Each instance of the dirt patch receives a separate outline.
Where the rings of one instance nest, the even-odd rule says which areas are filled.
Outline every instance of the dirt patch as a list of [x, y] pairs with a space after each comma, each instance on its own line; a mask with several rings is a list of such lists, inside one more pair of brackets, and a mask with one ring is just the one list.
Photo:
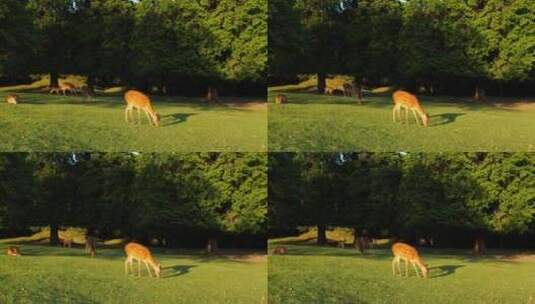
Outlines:
[[254, 102], [234, 103], [228, 103], [228, 106], [232, 107], [254, 111], [259, 111], [266, 110], [267, 108], [267, 103], [265, 102], [260, 102], [252, 101]]
[[496, 105], [499, 107], [511, 110], [522, 111], [535, 111], [535, 100], [524, 100], [515, 102], [507, 103], [497, 103]]
[[520, 254], [500, 255], [496, 255], [495, 258], [498, 259], [516, 262], [535, 262], [535, 254], [533, 253], [520, 253]]
[[246, 255], [231, 255], [230, 254], [229, 259], [242, 262], [259, 263], [266, 262], [267, 260], [267, 255], [263, 254], [248, 254]]

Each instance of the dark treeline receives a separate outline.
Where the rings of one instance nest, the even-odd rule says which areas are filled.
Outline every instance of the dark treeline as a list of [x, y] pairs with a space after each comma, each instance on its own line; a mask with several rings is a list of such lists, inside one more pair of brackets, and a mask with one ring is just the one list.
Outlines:
[[370, 153], [272, 153], [269, 159], [269, 229], [272, 236], [294, 233], [298, 226], [317, 226], [319, 244], [327, 243], [325, 232], [328, 226], [340, 226], [354, 229], [355, 236], [384, 237], [403, 240], [415, 243], [423, 240], [431, 246], [467, 248], [476, 243], [478, 248], [485, 248], [485, 242], [491, 247], [534, 247], [535, 235], [535, 155], [528, 153]]
[[123, 238], [147, 242], [156, 240], [159, 245], [171, 247], [201, 247], [209, 243], [212, 248], [223, 247], [265, 247], [267, 224], [267, 158], [266, 154], [244, 153], [136, 154], [130, 153], [10, 153], [0, 155], [0, 234], [7, 236], [19, 235], [23, 232], [28, 232], [30, 227], [51, 227], [51, 244], [58, 242], [58, 229], [69, 226], [83, 227], [104, 239]]
[[8, 83], [27, 79], [29, 74], [50, 74], [52, 85], [56, 85], [61, 74], [74, 74], [86, 76], [89, 88], [95, 85], [107, 86], [121, 84], [144, 90], [156, 88], [159, 93], [166, 94], [194, 95], [205, 94], [209, 86], [217, 87], [223, 95], [265, 94], [265, 80], [267, 73], [267, 0], [199, 0], [195, 1], [155, 0], [1, 0], [0, 8], [0, 82]]
[[493, 95], [512, 95], [535, 94], [535, 3], [531, 0], [353, 0], [271, 0], [269, 4], [269, 80], [271, 84], [295, 81], [298, 74], [316, 74], [318, 78], [318, 90], [323, 93], [327, 74], [345, 74], [353, 76], [359, 85], [396, 85], [414, 91], [422, 87], [427, 94], [475, 95], [479, 99], [484, 98], [486, 92]]

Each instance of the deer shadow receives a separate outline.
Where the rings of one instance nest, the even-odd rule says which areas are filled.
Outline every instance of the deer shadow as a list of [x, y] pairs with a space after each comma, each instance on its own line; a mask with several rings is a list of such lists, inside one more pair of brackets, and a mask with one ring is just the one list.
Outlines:
[[165, 275], [161, 277], [163, 278], [170, 278], [183, 275], [189, 273], [191, 268], [197, 267], [197, 265], [175, 265], [173, 266], [169, 266], [162, 269], [165, 273]]
[[466, 115], [465, 113], [444, 113], [442, 114], [438, 114], [430, 116], [430, 119], [433, 119], [433, 122], [429, 125], [433, 126], [436, 126], [443, 125], [455, 122], [457, 118], [461, 116]]
[[431, 270], [435, 270], [435, 269], [440, 271], [440, 273], [436, 274], [429, 278], [437, 278], [450, 275], [455, 273], [455, 272], [458, 268], [465, 267], [465, 265], [444, 265], [442, 266], [432, 267], [428, 269]]
[[176, 114], [163, 115], [162, 118], [162, 126], [170, 126], [184, 122], [191, 116], [196, 115], [195, 113], [174, 113]]

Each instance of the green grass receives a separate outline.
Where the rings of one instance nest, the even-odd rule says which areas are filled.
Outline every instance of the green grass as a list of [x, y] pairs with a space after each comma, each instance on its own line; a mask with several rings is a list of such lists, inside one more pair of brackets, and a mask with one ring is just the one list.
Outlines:
[[[500, 104], [500, 101], [511, 101], [511, 97], [506, 100], [493, 99], [492, 103], [484, 104], [461, 98], [420, 96], [421, 103], [430, 116], [430, 128], [417, 127], [412, 117], [410, 126], [392, 122], [392, 112], [393, 104], [390, 93], [379, 89], [373, 92], [366, 92], [364, 104], [359, 105], [354, 98], [322, 95], [311, 93], [303, 86], [286, 86], [269, 89], [268, 125], [269, 131], [268, 145], [270, 151], [353, 151], [357, 150], [378, 151], [419, 151], [423, 152], [482, 151], [535, 151], [535, 108], [532, 103]], [[288, 104], [278, 105], [272, 103], [277, 93], [285, 93], [288, 97]]]
[[85, 254], [81, 246], [76, 248], [62, 248], [45, 245], [27, 244], [17, 244], [21, 249], [23, 256], [13, 257], [5, 255], [5, 247], [14, 240], [1, 240], [0, 245], [0, 304], [21, 303], [242, 303], [265, 303], [267, 296], [267, 275], [266, 262], [264, 257], [236, 259], [229, 255], [212, 256], [190, 250], [153, 250], [156, 258], [162, 263], [162, 279], [149, 278], [146, 273], [141, 277], [124, 275], [124, 253], [120, 248], [97, 249], [97, 257], [92, 259]]
[[222, 102], [216, 105], [210, 105], [200, 98], [164, 97], [152, 97], [154, 106], [161, 117], [161, 127], [151, 127], [143, 113], [143, 123], [139, 125], [126, 123], [124, 119], [124, 101], [121, 94], [104, 94], [87, 101], [83, 97], [59, 96], [19, 89], [20, 104], [14, 105], [4, 103], [6, 94], [18, 91], [13, 88], [0, 88], [0, 150], [5, 152], [16, 151], [37, 151], [41, 152], [82, 150], [108, 152], [121, 151], [136, 151], [159, 152], [169, 151], [182, 152], [215, 151], [252, 152], [267, 151], [267, 111], [263, 101], [243, 98], [223, 98]]
[[[362, 256], [353, 249], [345, 249], [294, 244], [288, 246], [288, 255], [269, 255], [268, 262], [269, 302], [274, 304], [281, 303], [453, 303], [494, 303], [498, 304], [535, 303], [535, 286], [532, 281], [535, 270], [535, 258], [529, 261], [500, 259], [491, 256], [487, 258], [475, 258], [466, 251], [458, 250], [421, 250], [422, 259], [430, 268], [430, 279], [424, 280], [416, 277], [412, 269], [410, 277], [393, 277], [391, 267], [392, 254], [389, 249], [372, 249]], [[271, 242], [270, 247], [272, 248], [278, 242]]]

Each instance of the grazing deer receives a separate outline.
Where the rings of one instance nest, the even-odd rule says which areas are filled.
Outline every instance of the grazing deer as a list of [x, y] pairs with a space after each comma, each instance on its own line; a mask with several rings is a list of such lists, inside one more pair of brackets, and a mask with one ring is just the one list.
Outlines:
[[217, 102], [218, 100], [218, 93], [217, 89], [213, 88], [214, 87], [209, 87], [208, 90], [207, 97], [207, 101], [212, 102]]
[[17, 104], [18, 102], [18, 95], [14, 94], [10, 94], [6, 96], [6, 102], [9, 104]]
[[274, 248], [272, 252], [274, 254], [280, 254], [278, 255], [286, 254], [288, 251], [287, 247], [283, 246], [279, 246], [275, 248]]
[[73, 240], [69, 238], [68, 240], [67, 238], [61, 239], [61, 237], [59, 241], [62, 247], [67, 247], [71, 248], [72, 246]]
[[150, 98], [146, 95], [141, 92], [134, 90], [130, 90], [125, 93], [124, 97], [127, 105], [125, 111], [125, 118], [126, 122], [129, 122], [129, 113], [134, 109], [136, 109], [138, 114], [138, 121], [141, 125], [141, 120], [140, 111], [143, 110], [148, 118], [149, 122], [155, 126], [159, 126], [160, 117], [152, 107]]
[[343, 85], [343, 95], [349, 97], [351, 97], [352, 96], [353, 88], [351, 84], [345, 83]]
[[95, 257], [96, 253], [96, 239], [95, 237], [86, 235], [85, 238], [85, 252], [90, 254], [92, 258]]
[[8, 246], [7, 249], [7, 255], [12, 256], [21, 256], [21, 254], [19, 248], [15, 246]]
[[408, 113], [410, 109], [418, 125], [420, 124], [419, 116], [422, 121], [423, 126], [427, 127], [429, 123], [429, 117], [428, 115], [421, 106], [416, 96], [404, 91], [398, 90], [393, 93], [394, 108], [393, 111], [393, 121], [396, 122], [396, 113], [398, 113], [399, 120], [402, 121], [401, 114], [401, 108], [405, 109], [405, 116], [407, 124], [409, 123], [409, 118]]
[[155, 277], [159, 278], [161, 271], [161, 266], [154, 258], [148, 248], [140, 244], [133, 242], [129, 242], [125, 247], [125, 252], [127, 256], [125, 263], [125, 273], [127, 274], [129, 273], [128, 269], [130, 266], [130, 272], [133, 272], [133, 265], [134, 260], [138, 260], [138, 276], [141, 276], [141, 262], [144, 263], [150, 276], [152, 277], [152, 273], [150, 270], [149, 266], [153, 269], [155, 273]]
[[287, 96], [283, 94], [277, 94], [275, 98], [275, 102], [276, 104], [280, 104], [287, 103]]
[[422, 273], [423, 278], [427, 278], [428, 270], [427, 265], [424, 264], [415, 248], [407, 244], [398, 242], [393, 244], [392, 249], [394, 256], [392, 264], [393, 275], [396, 276], [396, 263], [397, 265], [397, 270], [401, 276], [400, 261], [402, 260], [405, 262], [406, 276], [409, 277], [409, 269], [408, 264], [411, 263], [418, 277], [421, 277], [418, 271], [418, 267]]

